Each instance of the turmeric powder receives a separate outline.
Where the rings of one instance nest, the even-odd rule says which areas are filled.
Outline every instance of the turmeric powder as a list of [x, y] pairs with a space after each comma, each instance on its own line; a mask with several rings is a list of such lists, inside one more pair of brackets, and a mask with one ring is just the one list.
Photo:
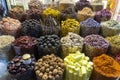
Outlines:
[[115, 78], [120, 76], [120, 64], [115, 61], [112, 57], [105, 55], [107, 54], [103, 54], [100, 56], [96, 57], [95, 56], [93, 60], [94, 66], [95, 71], [96, 71], [100, 74], [106, 77], [111, 77]]

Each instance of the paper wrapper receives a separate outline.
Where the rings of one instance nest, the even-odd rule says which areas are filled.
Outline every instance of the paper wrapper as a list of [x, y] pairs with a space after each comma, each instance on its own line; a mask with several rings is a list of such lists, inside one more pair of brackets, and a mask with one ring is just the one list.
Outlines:
[[11, 79], [16, 80], [34, 80], [35, 78], [35, 74], [34, 70], [28, 70], [28, 71], [23, 73], [14, 75], [10, 74]]
[[93, 69], [93, 72], [91, 76], [90, 80], [117, 80], [117, 78], [109, 77], [104, 76], [96, 71], [97, 70]]
[[107, 52], [108, 48], [109, 47], [105, 48], [99, 48], [93, 47], [89, 45], [85, 44], [84, 47], [84, 51], [88, 57], [90, 57], [91, 60], [95, 57]]
[[80, 51], [81, 52], [83, 48], [82, 44], [81, 46], [73, 46], [73, 47], [65, 45], [62, 45], [62, 58], [64, 58], [69, 55], [69, 54], [74, 53], [77, 51]]
[[120, 29], [112, 28], [107, 27], [103, 26], [101, 26], [101, 35], [105, 37], [108, 37], [118, 35], [120, 33]]

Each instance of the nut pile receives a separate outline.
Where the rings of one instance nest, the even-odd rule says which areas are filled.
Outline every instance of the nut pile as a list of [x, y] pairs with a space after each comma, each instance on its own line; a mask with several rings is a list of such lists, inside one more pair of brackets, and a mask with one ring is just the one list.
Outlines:
[[40, 22], [36, 20], [32, 19], [28, 20], [25, 20], [22, 24], [21, 35], [25, 35], [34, 37], [39, 38], [42, 34], [42, 28]]
[[52, 35], [53, 34], [60, 35], [60, 27], [57, 23], [55, 19], [50, 16], [49, 16], [45, 19], [45, 23], [42, 27], [43, 31], [42, 35]]
[[24, 59], [23, 61], [22, 56], [15, 56], [8, 64], [7, 68], [9, 73], [10, 73], [12, 77], [13, 74], [15, 79], [16, 78], [18, 80], [30, 80], [31, 78], [32, 76], [33, 78], [34, 73], [33, 69], [34, 71], [35, 59], [32, 55], [31, 60], [33, 61], [29, 64], [24, 64]]
[[43, 5], [41, 1], [39, 0], [31, 0], [28, 4], [28, 5], [30, 9], [34, 8], [37, 9], [41, 9], [42, 10], [43, 9]]
[[69, 18], [73, 19], [77, 19], [77, 16], [75, 11], [73, 7], [69, 7], [67, 8], [61, 12], [60, 19], [62, 21], [63, 21]]
[[47, 54], [49, 54], [53, 53], [57, 55], [59, 55], [59, 49], [61, 44], [60, 43], [60, 38], [56, 35], [44, 35], [46, 36], [41, 36], [38, 40], [38, 46], [39, 56], [41, 57]]
[[71, 32], [79, 34], [79, 31], [80, 25], [78, 21], [74, 19], [68, 19], [64, 21], [62, 21], [61, 26], [61, 36], [65, 36], [69, 33], [67, 32]]
[[93, 59], [93, 57], [98, 56], [102, 54], [107, 52], [109, 45], [108, 41], [105, 40], [102, 36], [98, 35], [91, 34], [93, 35], [89, 35], [85, 37], [84, 42], [85, 46], [84, 53], [85, 51], [86, 55], [90, 57], [90, 59]]
[[92, 7], [89, 1], [85, 0], [80, 0], [76, 2], [76, 7], [77, 11], [81, 10], [85, 7], [91, 8], [92, 10]]
[[120, 53], [120, 36], [113, 36], [111, 37], [107, 37], [106, 40], [110, 43], [110, 47], [108, 51], [110, 53], [114, 56], [115, 56]]
[[93, 69], [93, 64], [89, 59], [89, 57], [85, 56], [84, 53], [81, 53], [78, 51], [73, 54], [69, 54], [69, 56], [67, 56], [64, 60], [64, 61], [66, 68], [66, 75], [65, 78], [66, 76], [65, 80], [89, 80], [90, 77]]
[[[12, 8], [10, 11], [9, 9], [8, 15], [9, 17], [20, 20], [21, 21], [23, 21], [25, 19], [24, 16], [25, 14], [23, 8], [19, 7], [16, 7]], [[23, 18], [24, 18], [24, 19], [23, 20]]]
[[50, 54], [52, 55], [47, 55], [38, 60], [38, 62], [36, 62], [35, 67], [35, 71], [37, 76], [37, 80], [63, 80], [63, 78], [64, 68], [65, 68], [63, 60], [58, 57], [54, 56], [56, 55]]
[[118, 35], [120, 32], [120, 25], [117, 21], [113, 20], [108, 20], [110, 21], [101, 22], [101, 35], [105, 37], [108, 37]]
[[94, 18], [95, 13], [94, 15], [94, 13], [90, 8], [87, 7], [83, 8], [80, 12], [79, 10], [77, 15], [78, 19], [80, 22], [85, 20], [89, 18]]
[[84, 39], [78, 35], [74, 33], [70, 32], [69, 32], [67, 36], [61, 38], [62, 52], [62, 57], [66, 57], [67, 56], [71, 53], [75, 53], [76, 51], [80, 51], [81, 52], [83, 48], [83, 41]]
[[15, 49], [16, 53], [17, 54], [19, 54], [22, 53], [20, 54], [25, 53], [33, 53], [35, 49], [35, 45], [36, 47], [38, 42], [36, 38], [27, 36], [22, 36], [18, 38], [13, 42], [14, 51]]
[[84, 37], [88, 35], [94, 34], [98, 34], [100, 30], [100, 24], [93, 19], [92, 18], [88, 18], [87, 20], [81, 22], [80, 25], [80, 34], [83, 38]]
[[20, 21], [17, 20], [9, 17], [5, 18], [3, 18], [1, 22], [0, 20], [0, 24], [3, 31], [3, 34], [8, 35], [17, 36], [19, 33], [20, 28], [21, 30], [21, 25]]
[[42, 20], [42, 11], [41, 10], [32, 8], [33, 9], [30, 9], [26, 11], [27, 19], [33, 19], [38, 20]]
[[107, 9], [103, 9], [103, 10], [96, 12], [95, 16], [95, 20], [99, 22], [103, 21], [107, 21], [111, 19], [112, 13]]

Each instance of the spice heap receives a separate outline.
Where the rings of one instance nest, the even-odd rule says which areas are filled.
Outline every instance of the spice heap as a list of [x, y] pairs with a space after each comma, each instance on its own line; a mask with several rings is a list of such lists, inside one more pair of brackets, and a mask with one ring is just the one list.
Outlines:
[[56, 35], [44, 35], [46, 36], [41, 36], [38, 40], [38, 48], [39, 56], [41, 57], [47, 54], [49, 54], [53, 53], [57, 55], [61, 55], [57, 53], [59, 53], [60, 45], [61, 45], [60, 42], [60, 38]]
[[41, 1], [39, 0], [31, 0], [28, 4], [28, 5], [30, 9], [34, 8], [37, 9], [41, 9], [42, 10], [43, 9], [43, 5]]
[[17, 36], [19, 33], [20, 28], [21, 30], [21, 24], [18, 20], [8, 17], [7, 18], [3, 18], [1, 22], [0, 20], [0, 24], [3, 31], [3, 34], [8, 35]]
[[98, 34], [100, 30], [100, 24], [91, 18], [89, 18], [86, 20], [81, 22], [80, 25], [80, 35], [84, 37], [88, 35], [94, 34]]
[[22, 24], [21, 35], [25, 35], [34, 37], [39, 38], [42, 34], [42, 28], [40, 22], [36, 20], [32, 19], [28, 20], [25, 20]]
[[63, 21], [69, 18], [70, 19], [77, 19], [77, 16], [75, 11], [73, 7], [69, 7], [65, 9], [66, 10], [61, 11], [61, 17], [60, 15], [61, 21]]
[[41, 10], [32, 8], [33, 9], [30, 9], [26, 11], [27, 19], [33, 19], [38, 20], [42, 20], [42, 11]]
[[90, 57], [90, 59], [93, 59], [93, 57], [98, 56], [102, 54], [107, 52], [109, 45], [109, 44], [102, 36], [98, 35], [97, 35], [91, 34], [93, 35], [89, 35], [85, 37], [84, 42], [85, 46], [84, 51], [86, 54], [86, 55]]
[[77, 15], [78, 19], [80, 22], [85, 20], [89, 18], [94, 18], [95, 13], [94, 15], [94, 13], [90, 8], [87, 7], [83, 8], [80, 12], [79, 10]]
[[[43, 32], [42, 35], [52, 35], [53, 34], [60, 35], [60, 27], [55, 20], [55, 19], [50, 16], [49, 16], [45, 19], [45, 23], [42, 27]], [[42, 23], [41, 22], [41, 24], [42, 24]]]
[[36, 62], [35, 67], [35, 71], [37, 76], [37, 80], [63, 80], [64, 66], [65, 68], [63, 60], [58, 57], [54, 56], [56, 55], [50, 54], [52, 55], [47, 55], [38, 60], [38, 62]]
[[[8, 64], [8, 68], [7, 66], [8, 71], [11, 75], [11, 77], [15, 78], [13, 79], [22, 80], [29, 80], [34, 77], [35, 77], [34, 74], [34, 70], [35, 58], [34, 57], [29, 55], [30, 54], [26, 54], [22, 56], [15, 56]], [[25, 59], [29, 60], [29, 62], [30, 63], [26, 64], [28, 61], [24, 60]]]
[[80, 51], [81, 52], [83, 48], [83, 41], [84, 39], [78, 35], [74, 33], [70, 32], [69, 32], [67, 36], [61, 38], [62, 52], [62, 57], [66, 57], [67, 56], [71, 53], [75, 53], [76, 51]]
[[59, 20], [60, 12], [60, 11], [50, 8], [47, 8], [43, 11], [43, 15], [45, 19], [47, 16], [51, 16], [57, 20]]
[[120, 32], [120, 25], [117, 21], [113, 20], [109, 20], [109, 21], [102, 22], [101, 25], [101, 35], [105, 37], [108, 37], [118, 35]]
[[119, 77], [120, 75], [120, 67], [119, 63], [116, 62], [113, 58], [108, 56], [104, 54], [100, 55], [102, 56], [95, 57], [93, 60], [94, 66], [94, 71], [92, 77], [92, 79], [90, 80], [117, 80], [115, 78]]
[[91, 6], [92, 6], [94, 11], [99, 11], [103, 9], [103, 5], [102, 0], [95, 0], [91, 2]]
[[80, 0], [76, 2], [76, 7], [77, 11], [81, 10], [85, 7], [91, 8], [92, 10], [92, 7], [89, 1], [85, 0]]
[[106, 40], [110, 43], [110, 47], [108, 51], [110, 53], [115, 56], [120, 53], [120, 36], [114, 36], [110, 37], [107, 37]]
[[64, 21], [62, 21], [61, 26], [61, 36], [65, 36], [69, 33], [67, 32], [71, 32], [79, 34], [79, 31], [80, 25], [78, 21], [74, 19], [68, 19]]
[[103, 10], [96, 12], [95, 16], [95, 20], [99, 22], [103, 21], [107, 21], [111, 19], [112, 14], [111, 13], [108, 9], [103, 9]]
[[23, 8], [19, 7], [16, 7], [12, 8], [10, 11], [9, 9], [8, 15], [9, 17], [20, 20], [20, 21], [24, 21], [25, 17], [24, 19], [25, 15], [24, 17], [25, 14]]
[[74, 54], [69, 54], [69, 56], [67, 56], [64, 60], [64, 61], [66, 68], [66, 79], [64, 80], [89, 80], [90, 77], [93, 69], [93, 64], [89, 59], [88, 57], [83, 54], [85, 53], [81, 53], [78, 51]]
[[30, 54], [36, 53], [34, 51], [36, 50], [37, 44], [38, 42], [36, 38], [27, 36], [22, 36], [18, 38], [13, 42], [13, 46], [16, 53], [17, 54], [32, 53]]

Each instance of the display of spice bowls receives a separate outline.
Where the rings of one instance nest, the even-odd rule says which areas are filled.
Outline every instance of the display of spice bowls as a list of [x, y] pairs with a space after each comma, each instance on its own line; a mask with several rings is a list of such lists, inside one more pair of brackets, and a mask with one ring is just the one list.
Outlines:
[[18, 55], [22, 55], [26, 53], [34, 54], [36, 57], [37, 53], [37, 46], [38, 42], [36, 38], [28, 36], [22, 36], [18, 38], [12, 43], [12, 46], [17, 56]]
[[120, 36], [113, 36], [111, 37], [107, 37], [106, 40], [110, 43], [110, 47], [108, 51], [108, 53], [113, 55], [114, 57], [117, 56], [118, 53], [119, 55], [120, 51]]
[[44, 55], [50, 54], [54, 54], [58, 56], [60, 56], [60, 51], [61, 53], [60, 49], [61, 51], [60, 47], [61, 48], [60, 38], [56, 35], [46, 35], [44, 36], [40, 36], [42, 37], [38, 38], [38, 46], [37, 44], [38, 48], [38, 53], [39, 57], [46, 56]]
[[107, 53], [109, 45], [108, 41], [103, 38], [102, 36], [98, 35], [97, 35], [91, 34], [93, 35], [89, 35], [84, 38], [84, 52], [88, 57], [89, 55], [89, 57], [91, 60], [95, 57], [100, 55], [104, 53]]
[[103, 21], [107, 21], [111, 19], [112, 14], [109, 9], [104, 9], [102, 10], [101, 10], [97, 12], [96, 11], [95, 18], [94, 19], [99, 22], [99, 23]]
[[35, 77], [34, 66], [35, 62], [35, 58], [29, 54], [25, 54], [22, 56], [15, 56], [8, 64], [7, 68], [10, 75], [11, 80], [12, 79], [23, 80], [33, 80]]
[[108, 20], [110, 21], [101, 22], [101, 35], [105, 37], [116, 36], [114, 35], [119, 35], [120, 31], [120, 25], [117, 21], [113, 20]]
[[69, 54], [76, 53], [74, 52], [78, 51], [82, 52], [83, 48], [83, 43], [84, 45], [83, 41], [84, 39], [78, 35], [74, 33], [70, 32], [69, 32], [67, 36], [61, 38], [62, 54], [61, 53], [62, 58], [63, 58], [69, 55]]
[[64, 72], [64, 70], [65, 66], [63, 60], [61, 58], [54, 56], [56, 55], [50, 54], [52, 55], [48, 55], [44, 56], [36, 62], [35, 67], [35, 71], [37, 78], [37, 80], [63, 80]]
[[3, 33], [5, 35], [11, 35], [17, 37], [19, 37], [17, 36], [21, 33], [20, 32], [21, 27], [22, 29], [21, 24], [19, 20], [8, 17], [7, 18], [3, 18], [1, 22], [0, 20], [0, 27], [1, 25], [0, 29]]
[[94, 13], [90, 8], [86, 7], [84, 8], [80, 11], [78, 11], [77, 16], [77, 17], [79, 21], [80, 22], [85, 20], [89, 18], [94, 18], [95, 14]]
[[101, 54], [103, 55], [96, 57], [93, 59], [94, 69], [90, 80], [117, 80], [118, 76], [119, 78], [120, 72], [120, 67], [119, 63], [116, 62], [118, 61], [116, 61], [111, 57], [105, 54]]
[[100, 24], [98, 22], [91, 18], [88, 18], [87, 20], [80, 22], [80, 34], [82, 37], [86, 37], [88, 35], [95, 34], [99, 34], [100, 30]]

